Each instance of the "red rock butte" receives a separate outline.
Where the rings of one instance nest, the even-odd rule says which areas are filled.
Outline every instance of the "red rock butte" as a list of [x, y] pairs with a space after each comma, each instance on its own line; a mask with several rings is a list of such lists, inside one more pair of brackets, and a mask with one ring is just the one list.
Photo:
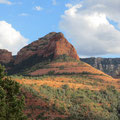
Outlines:
[[0, 63], [8, 63], [13, 59], [12, 54], [12, 53], [7, 50], [3, 49], [0, 49]]
[[34, 55], [36, 55], [41, 56], [46, 58], [50, 56], [51, 55], [53, 55], [53, 58], [55, 58], [61, 55], [65, 55], [64, 54], [73, 58], [77, 60], [79, 60], [79, 56], [78, 56], [76, 51], [74, 47], [70, 44], [61, 32], [57, 33], [56, 32], [52, 32], [43, 37], [38, 39], [39, 40], [35, 41], [21, 49], [18, 53], [15, 61], [15, 64], [17, 64], [25, 60]]

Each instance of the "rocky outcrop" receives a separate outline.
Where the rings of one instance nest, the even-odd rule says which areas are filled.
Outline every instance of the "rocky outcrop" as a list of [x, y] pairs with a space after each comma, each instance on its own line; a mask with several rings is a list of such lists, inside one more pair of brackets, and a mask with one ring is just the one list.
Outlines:
[[120, 58], [97, 58], [91, 57], [93, 58], [81, 58], [81, 61], [85, 62], [102, 71], [114, 77], [120, 77]]
[[69, 43], [62, 33], [56, 33], [55, 35], [50, 38], [50, 42], [48, 43], [47, 50], [45, 50], [44, 55], [44, 57], [47, 57], [51, 55], [52, 54], [54, 54], [53, 58], [54, 57], [55, 58], [59, 56], [64, 54], [71, 57], [76, 59], [79, 60], [79, 56], [78, 56], [76, 51], [74, 47]]
[[46, 58], [50, 56], [54, 56], [52, 57], [55, 58], [59, 56], [59, 55], [63, 55], [64, 54], [71, 57], [76, 59], [79, 60], [79, 56], [78, 56], [76, 51], [74, 47], [69, 43], [62, 33], [61, 33], [52, 32], [47, 35], [41, 38], [36, 41], [35, 41], [21, 49], [18, 53], [15, 61], [15, 64], [17, 64], [25, 60], [34, 55], [41, 56], [44, 58]]
[[0, 49], [0, 63], [2, 64], [6, 64], [12, 61], [13, 60], [12, 53], [7, 50], [3, 49]]

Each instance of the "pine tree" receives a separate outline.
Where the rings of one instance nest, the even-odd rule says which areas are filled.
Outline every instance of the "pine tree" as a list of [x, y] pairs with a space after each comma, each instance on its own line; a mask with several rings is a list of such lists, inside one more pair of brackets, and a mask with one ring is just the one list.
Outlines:
[[26, 118], [23, 113], [24, 105], [24, 98], [21, 93], [20, 90], [20, 85], [16, 82], [12, 80], [8, 77], [7, 77], [5, 73], [5, 69], [4, 67], [0, 65], [0, 120], [25, 120]]

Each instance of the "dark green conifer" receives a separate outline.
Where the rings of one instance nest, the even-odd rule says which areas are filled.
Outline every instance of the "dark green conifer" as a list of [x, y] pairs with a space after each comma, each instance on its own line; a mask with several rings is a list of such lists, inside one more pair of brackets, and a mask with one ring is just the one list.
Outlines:
[[8, 77], [7, 77], [5, 73], [5, 69], [4, 67], [0, 65], [0, 120], [25, 120], [26, 118], [23, 113], [24, 105], [24, 98], [21, 94], [20, 89], [20, 85], [16, 82], [12, 80]]

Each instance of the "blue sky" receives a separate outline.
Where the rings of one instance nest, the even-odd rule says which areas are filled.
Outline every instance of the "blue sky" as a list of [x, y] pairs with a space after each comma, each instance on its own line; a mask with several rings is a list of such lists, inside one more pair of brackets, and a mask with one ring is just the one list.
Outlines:
[[[4, 20], [11, 24], [12, 24], [13, 28], [14, 28], [20, 32], [23, 36], [29, 39], [29, 43], [30, 42], [37, 39], [42, 36], [49, 33], [49, 32], [56, 31], [56, 32], [61, 31], [59, 28], [59, 22], [61, 18], [61, 16], [64, 12], [66, 8], [65, 5], [67, 2], [67, 0], [60, 0], [56, 2], [56, 4], [51, 0], [29, 0], [29, 2], [26, 0], [19, 0], [21, 1], [15, 0], [13, 1], [11, 0], [12, 4], [10, 5], [4, 4], [0, 4], [0, 21]], [[36, 10], [35, 8], [36, 6], [40, 6], [41, 8], [41, 10]]]
[[63, 32], [65, 36], [69, 41], [69, 42], [73, 44], [77, 51], [80, 57], [94, 57], [92, 56], [101, 57], [120, 57], [120, 15], [119, 13], [120, 9], [120, 0], [28, 0], [0, 0], [0, 49], [7, 49], [15, 54], [24, 46], [41, 37], [51, 32]]

